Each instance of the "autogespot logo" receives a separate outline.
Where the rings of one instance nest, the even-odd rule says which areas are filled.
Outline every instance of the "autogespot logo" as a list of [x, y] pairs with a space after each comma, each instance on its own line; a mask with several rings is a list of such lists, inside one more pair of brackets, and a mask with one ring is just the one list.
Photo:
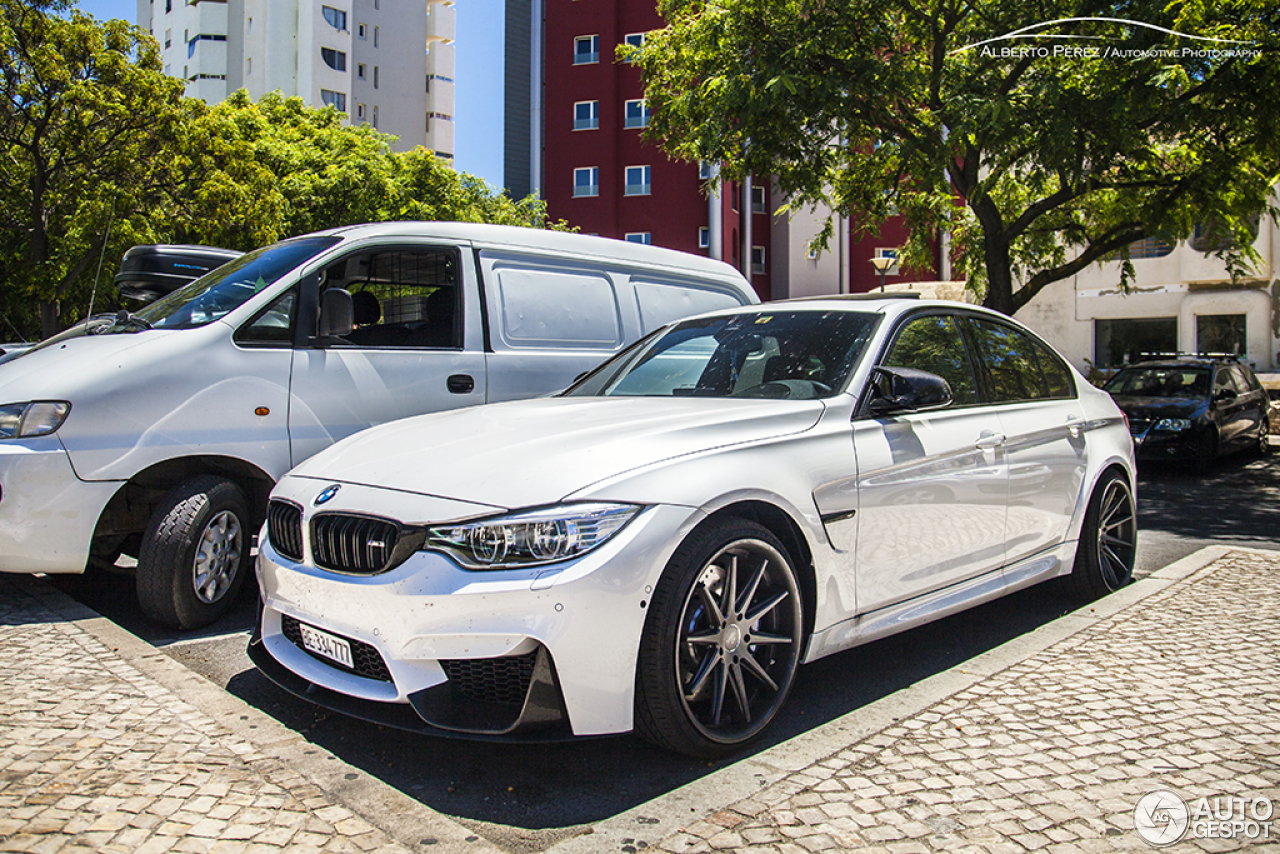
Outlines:
[[313, 506], [319, 506], [326, 503], [336, 496], [340, 489], [340, 485], [334, 484], [326, 488], [320, 493], [316, 497], [313, 501]]
[[1160, 847], [1173, 844], [1181, 840], [1186, 834], [1189, 824], [1190, 814], [1186, 803], [1175, 793], [1165, 790], [1149, 792], [1139, 800], [1134, 811], [1134, 820], [1135, 828], [1143, 840], [1154, 846]]

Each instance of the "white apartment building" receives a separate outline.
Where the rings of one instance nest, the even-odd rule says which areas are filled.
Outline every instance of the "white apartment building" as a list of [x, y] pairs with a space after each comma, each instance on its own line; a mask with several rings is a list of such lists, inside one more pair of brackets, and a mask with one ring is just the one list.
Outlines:
[[137, 0], [137, 21], [160, 42], [164, 72], [187, 80], [187, 94], [213, 104], [244, 87], [254, 99], [276, 89], [314, 106], [331, 105], [348, 114], [351, 123], [366, 123], [397, 137], [397, 151], [422, 145], [451, 160], [454, 149], [455, 0]]

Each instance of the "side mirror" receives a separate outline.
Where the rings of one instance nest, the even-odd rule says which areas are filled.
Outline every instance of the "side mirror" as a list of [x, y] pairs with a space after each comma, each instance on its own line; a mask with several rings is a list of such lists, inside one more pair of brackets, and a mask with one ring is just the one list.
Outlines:
[[871, 380], [872, 394], [869, 404], [869, 411], [874, 415], [881, 415], [946, 407], [952, 402], [953, 396], [948, 383], [940, 376], [921, 370], [897, 367], [876, 367], [873, 372]]
[[347, 335], [352, 331], [354, 324], [353, 298], [349, 291], [339, 288], [328, 288], [321, 296], [319, 327], [319, 334], [315, 342], [316, 346], [326, 346], [338, 337]]

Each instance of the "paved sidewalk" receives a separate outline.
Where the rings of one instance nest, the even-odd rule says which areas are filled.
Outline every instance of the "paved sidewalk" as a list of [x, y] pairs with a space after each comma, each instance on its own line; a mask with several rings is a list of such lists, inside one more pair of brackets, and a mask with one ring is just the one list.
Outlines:
[[[1238, 802], [1248, 818], [1271, 819], [1267, 832], [1224, 839], [1195, 838], [1197, 825], [1170, 851], [1280, 850], [1280, 552], [1209, 548], [1082, 610], [783, 744], [744, 759], [552, 846], [548, 854], [655, 851], [673, 854], [726, 850], [754, 854], [862, 851], [920, 854], [936, 851], [1078, 854], [1153, 850], [1134, 830], [1135, 807], [1146, 794], [1163, 789], [1182, 797], [1193, 813], [1202, 797], [1219, 819]], [[272, 854], [276, 852], [497, 852], [501, 850], [462, 826], [350, 766], [38, 580], [0, 575], [0, 851]]]
[[252, 854], [330, 852], [462, 851], [489, 854], [498, 850], [460, 826], [348, 766], [37, 579], [0, 575], [0, 851]]
[[[552, 851], [646, 850], [676, 854], [728, 850], [744, 854], [798, 854], [857, 851], [913, 854], [942, 851], [1011, 853], [1035, 850], [1066, 854], [1156, 850], [1135, 832], [1135, 807], [1145, 794], [1170, 790], [1188, 805], [1188, 832], [1170, 851], [1280, 850], [1280, 552], [1208, 549], [1079, 612], [907, 691], [916, 698], [888, 698], [828, 726], [847, 729], [845, 738], [797, 739], [742, 762], [720, 780], [706, 779], [606, 823], [590, 837], [565, 841]], [[633, 821], [639, 815], [681, 816], [680, 827], [646, 827]], [[1201, 819], [1245, 819], [1241, 829], [1196, 822], [1198, 805]], [[1206, 829], [1235, 838], [1194, 838]]]

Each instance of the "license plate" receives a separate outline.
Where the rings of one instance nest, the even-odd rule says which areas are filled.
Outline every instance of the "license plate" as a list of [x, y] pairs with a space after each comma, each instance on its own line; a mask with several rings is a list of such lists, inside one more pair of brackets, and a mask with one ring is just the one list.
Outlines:
[[340, 663], [349, 668], [353, 668], [353, 660], [349, 642], [344, 639], [334, 636], [305, 624], [299, 623], [302, 641], [305, 649]]

